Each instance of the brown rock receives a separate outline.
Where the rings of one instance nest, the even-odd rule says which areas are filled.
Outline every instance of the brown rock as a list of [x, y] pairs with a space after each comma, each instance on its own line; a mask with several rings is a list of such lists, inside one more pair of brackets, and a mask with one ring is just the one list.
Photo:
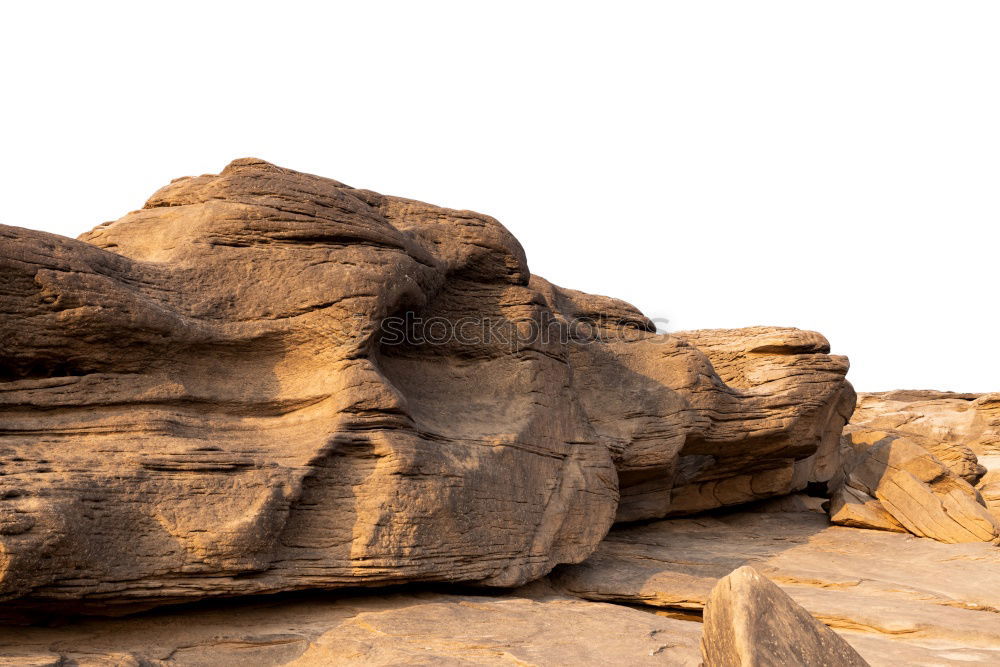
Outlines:
[[[898, 524], [913, 534], [947, 542], [991, 541], [1000, 536], [1000, 523], [987, 510], [981, 497], [973, 487], [911, 438], [894, 432], [877, 432], [854, 427], [844, 436], [857, 456], [844, 455], [845, 464], [849, 467], [843, 484], [835, 491], [831, 508], [831, 517], [834, 522], [852, 526], [896, 530]], [[861, 443], [873, 440], [874, 444], [866, 448]]]
[[414, 593], [334, 599], [330, 596], [308, 595], [161, 612], [120, 619], [84, 619], [52, 627], [0, 627], [0, 663], [11, 666], [50, 665], [165, 667], [171, 665], [216, 667], [230, 665], [278, 666], [475, 664], [480, 665], [698, 665], [701, 625], [623, 607], [551, 595], [531, 598]]
[[860, 394], [858, 405], [851, 419], [851, 424], [877, 430], [899, 431], [907, 435], [923, 437], [920, 444], [928, 449], [939, 459], [972, 484], [985, 472], [975, 461], [975, 457], [1000, 455], [1000, 393], [986, 394], [956, 394], [948, 392], [918, 391], [895, 391], [895, 392]]
[[559, 567], [550, 577], [560, 590], [588, 599], [646, 605], [653, 608], [693, 612], [703, 608], [715, 583], [735, 569], [747, 564], [776, 583], [809, 613], [838, 632], [871, 664], [895, 665], [904, 664], [1000, 664], [1000, 628], [996, 610], [1000, 608], [1000, 549], [989, 543], [946, 544], [908, 534], [832, 526], [824, 516], [812, 512], [750, 513], [740, 511], [719, 515], [657, 521], [649, 524], [615, 527], [593, 555], [582, 564]]
[[710, 594], [704, 610], [704, 627], [701, 643], [702, 653], [706, 667], [785, 665], [819, 666], [869, 665], [851, 646], [830, 629], [815, 619], [778, 587], [750, 567], [744, 565], [718, 581]]
[[776, 497], [746, 506], [744, 510], [748, 512], [775, 512], [779, 513], [796, 512], [813, 512], [825, 515], [827, 512], [826, 507], [829, 501], [820, 497], [815, 497], [800, 493]]
[[[790, 329], [757, 327], [738, 330], [709, 330], [682, 332], [676, 335], [696, 346], [708, 356], [721, 379], [741, 394], [753, 396], [770, 405], [765, 419], [759, 422], [730, 423], [735, 430], [726, 434], [731, 440], [740, 440], [740, 430], [746, 440], [745, 445], [722, 448], [703, 439], [689, 440], [682, 451], [679, 465], [686, 473], [672, 491], [671, 514], [684, 514], [801, 490], [811, 482], [828, 482], [836, 473], [840, 464], [839, 440], [842, 427], [852, 412], [856, 398], [850, 385], [837, 385], [835, 379], [848, 370], [846, 357], [829, 356], [829, 343], [819, 333]], [[827, 387], [828, 391], [816, 392], [801, 381], [804, 376], [817, 378]], [[783, 397], [793, 402], [775, 412]], [[783, 465], [776, 465], [768, 460], [783, 459]], [[797, 415], [804, 412], [812, 419], [803, 419]]]
[[[382, 195], [251, 159], [234, 161], [221, 174], [179, 179], [154, 194], [144, 208], [83, 235], [80, 240], [0, 226], [0, 446], [4, 453], [0, 523], [0, 598], [25, 608], [60, 606], [103, 612], [215, 596], [426, 581], [513, 586], [542, 576], [557, 564], [578, 562], [590, 554], [615, 519], [643, 519], [733, 504], [789, 492], [831, 474], [831, 449], [853, 402], [845, 358], [830, 356], [824, 338], [804, 331], [773, 329], [658, 335], [644, 315], [622, 301], [561, 289], [531, 275], [520, 244], [492, 217]], [[723, 367], [727, 386], [709, 359]]]
[[977, 489], [986, 507], [997, 521], [1000, 522], [1000, 480], [999, 480], [980, 485]]
[[834, 492], [831, 500], [830, 517], [833, 523], [845, 526], [899, 532], [906, 532], [906, 528], [888, 512], [884, 508], [881, 503], [864, 492], [847, 485], [843, 485]]

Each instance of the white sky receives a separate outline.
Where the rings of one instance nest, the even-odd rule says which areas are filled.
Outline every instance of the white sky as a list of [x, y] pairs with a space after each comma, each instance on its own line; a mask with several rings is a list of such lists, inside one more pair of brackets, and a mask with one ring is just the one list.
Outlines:
[[399, 2], [168, 2], [6, 3], [0, 14], [0, 222], [73, 236], [140, 206], [152, 192], [176, 176], [218, 172], [232, 158], [252, 156], [383, 192], [486, 213], [498, 218], [524, 243], [533, 272], [563, 286], [625, 298], [651, 316], [670, 318], [669, 330], [773, 324], [821, 330], [852, 362], [851, 377], [859, 389], [934, 388], [968, 391], [1000, 390], [997, 296], [1000, 273], [1000, 3], [971, 1], [741, 2]]

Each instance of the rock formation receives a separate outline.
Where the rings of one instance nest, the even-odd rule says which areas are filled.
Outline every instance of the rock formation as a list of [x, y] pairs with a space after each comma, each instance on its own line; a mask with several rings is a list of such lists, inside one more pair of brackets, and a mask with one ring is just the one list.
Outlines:
[[830, 514], [833, 522], [849, 526], [887, 530], [902, 530], [946, 542], [991, 541], [1000, 538], [1000, 517], [992, 510], [996, 490], [984, 477], [988, 470], [979, 462], [976, 449], [989, 461], [1000, 437], [1000, 419], [995, 411], [997, 395], [961, 395], [914, 391], [862, 395], [860, 404], [842, 438], [841, 471], [833, 476]]
[[704, 626], [701, 643], [705, 667], [761, 667], [775, 665], [798, 665], [809, 667], [868, 666], [867, 662], [846, 642], [826, 626], [816, 620], [777, 586], [763, 577], [751, 567], [743, 566], [720, 580], [710, 593], [704, 611]]
[[[688, 473], [680, 480], [675, 480], [672, 496], [671, 514], [691, 513], [721, 506], [737, 504], [802, 489], [812, 482], [826, 483], [835, 475], [840, 464], [840, 429], [830, 428], [829, 424], [842, 424], [850, 419], [855, 403], [854, 391], [848, 385], [832, 396], [826, 392], [812, 394], [802, 389], [805, 377], [824, 386], [836, 386], [848, 367], [846, 357], [829, 357], [830, 345], [820, 334], [792, 329], [757, 327], [738, 330], [710, 330], [683, 332], [676, 335], [704, 352], [726, 385], [775, 405], [794, 394], [795, 403], [775, 414], [772, 407], [761, 420], [731, 422], [727, 438], [738, 441], [741, 436], [749, 441], [745, 447], [719, 446], [718, 441], [696, 440], [688, 442], [681, 451], [680, 468]], [[802, 420], [795, 415], [801, 410], [815, 416], [812, 420]], [[633, 518], [649, 518], [655, 514], [647, 513]]]
[[977, 457], [1000, 456], [1000, 393], [982, 394], [965, 394], [929, 391], [895, 391], [891, 392], [861, 394], [851, 421], [853, 425], [878, 430], [899, 431], [911, 436], [921, 436], [933, 445], [929, 448], [937, 458], [943, 461], [965, 458], [963, 454], [946, 454], [942, 451], [949, 446], [972, 451]]
[[[1000, 536], [1000, 523], [989, 513], [981, 496], [972, 486], [924, 449], [907, 439], [889, 436], [881, 439], [867, 449], [860, 461], [848, 474], [845, 483], [834, 497], [836, 503], [839, 494], [850, 492], [860, 494], [870, 506], [876, 502], [899, 524], [911, 533], [945, 542], [991, 541]], [[833, 512], [833, 521], [838, 522], [837, 513]]]
[[998, 523], [1000, 523], [1000, 474], [996, 481], [988, 481], [980, 485], [977, 489], [986, 507], [990, 512]]
[[74, 239], [0, 226], [0, 595], [6, 609], [61, 608], [101, 613], [205, 597], [435, 581], [513, 587], [590, 556], [613, 522], [683, 514], [778, 495], [831, 479], [838, 467], [836, 440], [854, 401], [844, 357], [831, 356], [822, 336], [785, 328], [658, 335], [647, 318], [622, 301], [561, 289], [531, 274], [519, 243], [495, 219], [358, 189], [249, 158], [231, 163], [221, 174], [179, 179], [154, 194], [144, 208]]

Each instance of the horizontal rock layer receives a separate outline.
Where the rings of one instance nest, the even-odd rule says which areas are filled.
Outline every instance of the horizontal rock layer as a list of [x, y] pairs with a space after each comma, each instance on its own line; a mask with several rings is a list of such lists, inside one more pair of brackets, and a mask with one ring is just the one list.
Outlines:
[[387, 196], [247, 158], [214, 175], [179, 179], [154, 194], [144, 208], [74, 239], [0, 226], [0, 554], [0, 595], [8, 609], [58, 606], [100, 612], [200, 598], [432, 580], [512, 587], [543, 575], [557, 564], [579, 562], [591, 553], [615, 519], [647, 519], [746, 502], [828, 480], [836, 468], [836, 440], [854, 401], [845, 358], [833, 356], [819, 334], [773, 328], [660, 335], [640, 312], [620, 301], [562, 289], [530, 274], [522, 247], [504, 227], [488, 216]]
[[657, 609], [698, 611], [703, 609], [715, 584], [735, 569], [748, 564], [775, 583], [814, 616], [839, 632], [871, 665], [998, 664], [1000, 657], [1000, 549], [989, 543], [946, 544], [906, 534], [830, 526], [825, 515], [817, 512], [740, 512], [693, 518], [662, 520], [645, 525], [615, 528], [586, 563], [559, 567], [550, 577], [559, 589], [587, 599], [646, 605]]
[[[1000, 456], [1000, 393], [974, 394], [912, 390], [861, 394], [851, 421], [855, 425], [873, 429], [901, 431], [909, 435], [922, 436], [940, 448], [955, 446], [968, 449], [978, 456]], [[944, 461], [947, 456], [933, 450], [934, 455]]]
[[0, 663], [14, 667], [40, 667], [44, 665], [75, 665], [81, 667], [153, 667], [172, 665], [233, 665], [317, 667], [331, 665], [605, 665], [609, 664], [698, 666], [701, 625], [623, 607], [551, 595], [494, 597], [427, 593], [342, 598], [311, 596], [240, 603], [118, 619], [95, 619], [61, 627], [0, 628]]
[[[43, 627], [0, 626], [0, 663], [14, 667], [72, 665], [87, 667], [180, 665], [330, 665], [467, 664], [570, 665], [638, 664], [699, 665], [699, 643], [704, 627], [691, 613], [680, 619], [671, 608], [610, 604], [559, 595], [542, 581], [503, 595], [392, 590], [359, 596], [351, 593], [308, 593], [273, 596], [262, 599], [212, 601], [118, 618], [84, 618]], [[919, 544], [945, 551], [935, 560], [921, 556], [907, 559], [899, 572], [885, 572], [877, 582], [896, 586], [896, 593], [881, 599], [874, 588], [853, 596], [848, 576], [863, 565], [869, 552], [859, 553], [854, 561], [843, 552], [812, 580], [802, 580], [815, 561], [805, 559], [798, 583], [789, 584], [787, 570], [770, 570], [769, 578], [779, 578], [783, 589], [815, 610], [817, 599], [802, 594], [802, 587], [827, 588], [826, 596], [845, 595], [841, 605], [828, 604], [823, 619], [871, 665], [995, 665], [1000, 649], [990, 647], [997, 633], [988, 607], [964, 608], [963, 582], [939, 575], [950, 559], [960, 569], [955, 576], [978, 576], [994, 563], [974, 565], [980, 545], [946, 545], [918, 539]], [[764, 529], [765, 515], [742, 517], [759, 540], [780, 545], [779, 528]], [[798, 519], [782, 519], [793, 526], [783, 543], [788, 547], [805, 542]], [[714, 577], [704, 580], [702, 605], [717, 582]], [[677, 519], [662, 523], [688, 527], [701, 519]], [[872, 531], [830, 528], [863, 538]], [[718, 536], [707, 532], [702, 539], [706, 550]], [[732, 550], [717, 542], [727, 561], [733, 562]], [[704, 560], [705, 552], [691, 549], [695, 563]], [[953, 594], [950, 605], [942, 603], [941, 592]], [[900, 603], [908, 594], [916, 603], [907, 608]], [[841, 542], [832, 552], [851, 548], [851, 542]], [[885, 620], [891, 614], [901, 615], [898, 624]], [[928, 587], [935, 576], [941, 587]], [[737, 550], [747, 542], [737, 538]], [[627, 573], [630, 563], [619, 562]]]

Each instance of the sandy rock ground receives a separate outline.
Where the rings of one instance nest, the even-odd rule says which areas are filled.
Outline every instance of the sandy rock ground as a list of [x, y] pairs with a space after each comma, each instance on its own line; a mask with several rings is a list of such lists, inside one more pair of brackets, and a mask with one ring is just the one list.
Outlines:
[[737, 568], [748, 564], [776, 583], [809, 612], [839, 632], [872, 664], [891, 664], [905, 654], [911, 664], [938, 664], [952, 660], [972, 664], [996, 664], [1000, 659], [1000, 551], [991, 543], [946, 544], [912, 535], [829, 525], [827, 517], [819, 512], [738, 512], [714, 516], [670, 520], [614, 529], [592, 557], [581, 565], [561, 567], [550, 577], [561, 590], [593, 600], [607, 600], [677, 610], [701, 611], [715, 582]]
[[162, 610], [120, 619], [89, 619], [58, 627], [0, 628], [0, 663], [7, 665], [175, 665], [206, 666], [463, 664], [518, 665], [699, 665], [700, 625], [623, 606], [591, 602], [560, 595], [536, 586], [520, 595], [458, 595], [434, 592], [400, 593], [354, 597], [329, 594], [286, 595], [267, 599]]

